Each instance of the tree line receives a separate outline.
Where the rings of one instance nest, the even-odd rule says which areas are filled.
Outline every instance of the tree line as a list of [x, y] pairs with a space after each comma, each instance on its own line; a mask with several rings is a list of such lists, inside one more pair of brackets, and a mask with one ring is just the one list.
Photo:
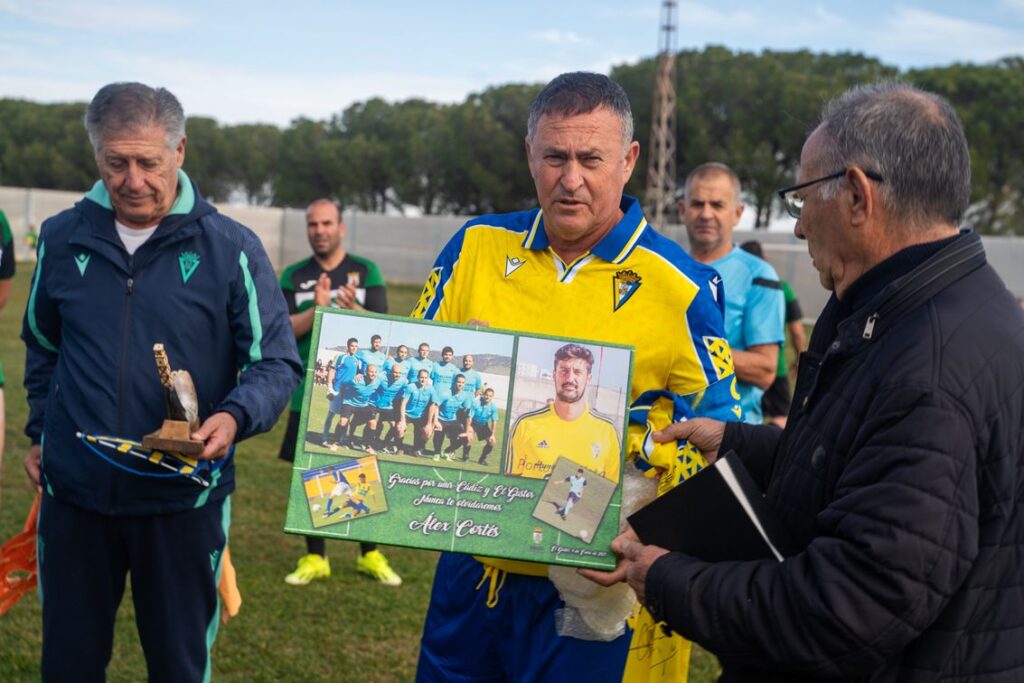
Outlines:
[[[526, 165], [523, 143], [528, 106], [543, 84], [504, 84], [470, 95], [460, 104], [440, 104], [416, 98], [393, 103], [378, 98], [356, 103], [325, 121], [299, 117], [286, 128], [262, 124], [223, 125], [207, 117], [190, 117], [187, 122], [188, 145], [185, 168], [208, 197], [221, 202], [240, 193], [253, 205], [303, 206], [316, 197], [329, 196], [364, 211], [377, 212], [414, 206], [424, 213], [474, 214], [526, 208], [535, 205], [535, 192]], [[973, 203], [967, 222], [985, 234], [1024, 234], [1024, 57], [1009, 57], [990, 64], [960, 64], [904, 71], [857, 53], [819, 54], [806, 51], [735, 52], [720, 46], [677, 53], [677, 167], [682, 178], [689, 169], [709, 159], [727, 163], [739, 173], [760, 227], [782, 211], [773, 190], [793, 182], [803, 141], [825, 100], [855, 84], [898, 78], [948, 97], [963, 120], [972, 151]], [[96, 178], [91, 148], [81, 122], [86, 103], [46, 104], [0, 98], [0, 184], [70, 190], [85, 190]], [[643, 153], [627, 191], [643, 197], [651, 118], [656, 58], [615, 67], [610, 74], [628, 92]]]

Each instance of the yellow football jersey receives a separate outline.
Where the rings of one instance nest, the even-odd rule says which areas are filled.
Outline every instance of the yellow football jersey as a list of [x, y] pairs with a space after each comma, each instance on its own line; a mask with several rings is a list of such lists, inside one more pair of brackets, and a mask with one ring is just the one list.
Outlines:
[[594, 413], [589, 408], [576, 420], [563, 420], [550, 405], [540, 410], [524, 414], [518, 418], [512, 429], [508, 474], [533, 478], [543, 478], [549, 476], [558, 458], [563, 456], [585, 468], [617, 483], [620, 475], [620, 440], [615, 428], [609, 419]]
[[463, 323], [475, 320], [499, 328], [632, 345], [635, 349], [632, 381], [629, 452], [664, 471], [675, 470], [678, 455], [673, 444], [654, 444], [648, 434], [676, 420], [696, 415], [735, 420], [740, 418], [739, 396], [735, 393], [731, 352], [724, 337], [722, 280], [713, 269], [695, 261], [678, 245], [650, 228], [636, 199], [623, 196], [623, 219], [590, 251], [567, 265], [549, 248], [541, 210], [484, 216], [467, 223], [440, 253], [412, 316]]
[[350, 500], [356, 503], [363, 502], [366, 497], [370, 495], [371, 491], [369, 484], [361, 483], [356, 485], [355, 489], [349, 496]]

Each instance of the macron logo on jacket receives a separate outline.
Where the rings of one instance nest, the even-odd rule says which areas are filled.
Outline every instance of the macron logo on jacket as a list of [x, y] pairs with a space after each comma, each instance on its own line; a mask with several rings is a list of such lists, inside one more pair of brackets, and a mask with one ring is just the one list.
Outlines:
[[91, 254], [83, 253], [78, 253], [75, 257], [76, 264], [78, 268], [80, 274], [83, 278], [88, 265], [91, 258]]

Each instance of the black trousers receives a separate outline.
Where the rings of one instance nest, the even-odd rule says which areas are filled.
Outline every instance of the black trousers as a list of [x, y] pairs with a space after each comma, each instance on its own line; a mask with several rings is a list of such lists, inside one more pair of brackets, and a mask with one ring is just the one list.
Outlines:
[[210, 667], [210, 652], [219, 624], [218, 583], [230, 519], [230, 498], [178, 513], [138, 516], [105, 516], [42, 495], [37, 541], [43, 622], [42, 681], [105, 681], [105, 670], [111, 656], [116, 613], [124, 591], [127, 574], [131, 576], [136, 622], [151, 682], [203, 682]]

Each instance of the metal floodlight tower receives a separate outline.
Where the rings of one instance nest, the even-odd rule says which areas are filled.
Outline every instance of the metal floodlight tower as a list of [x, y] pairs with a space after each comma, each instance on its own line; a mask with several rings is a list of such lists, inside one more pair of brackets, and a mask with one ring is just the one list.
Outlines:
[[665, 224], [666, 210], [671, 212], [674, 206], [676, 186], [676, 119], [675, 50], [676, 27], [675, 16], [676, 0], [662, 0], [659, 36], [659, 54], [653, 102], [651, 137], [649, 151], [645, 199], [647, 216], [658, 228]]

